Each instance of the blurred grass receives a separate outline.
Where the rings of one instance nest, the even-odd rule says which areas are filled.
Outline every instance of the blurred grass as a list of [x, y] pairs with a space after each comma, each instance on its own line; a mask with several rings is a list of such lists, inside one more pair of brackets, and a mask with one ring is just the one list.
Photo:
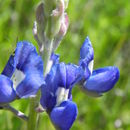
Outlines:
[[[130, 130], [130, 76], [130, 14], [130, 4], [129, 0], [109, 0], [105, 1], [91, 0], [70, 0], [69, 7], [67, 11], [70, 19], [70, 24], [68, 32], [57, 51], [61, 56], [61, 61], [69, 62], [78, 63], [79, 55], [80, 48], [84, 40], [87, 35], [89, 36], [92, 42], [94, 49], [95, 55], [95, 59], [94, 68], [112, 65], [118, 66], [120, 70], [120, 80], [116, 85], [114, 89], [109, 92], [102, 97], [95, 99], [96, 98], [91, 98], [82, 93], [77, 86], [73, 90], [73, 100], [77, 103], [79, 112], [78, 117], [71, 130]], [[0, 0], [0, 72], [3, 69], [10, 55], [15, 48], [17, 40], [27, 40], [31, 42], [37, 46], [36, 41], [34, 40], [32, 32], [33, 22], [35, 19], [35, 10], [39, 0]], [[26, 124], [12, 115], [11, 113], [0, 110], [0, 130], [25, 130]], [[41, 115], [41, 125], [40, 130], [52, 130], [54, 129], [52, 125], [49, 120], [48, 116], [45, 113]], [[13, 102], [12, 105], [19, 109], [27, 114], [28, 112], [28, 106], [29, 100], [22, 99], [22, 100]]]

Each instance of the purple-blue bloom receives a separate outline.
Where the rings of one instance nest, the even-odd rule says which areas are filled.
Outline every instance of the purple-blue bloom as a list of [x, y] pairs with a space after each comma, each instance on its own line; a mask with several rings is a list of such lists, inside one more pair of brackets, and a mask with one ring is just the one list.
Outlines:
[[[81, 80], [83, 74], [83, 70], [80, 67], [73, 64], [57, 63], [52, 68], [50, 72], [46, 77], [45, 79], [46, 83], [45, 85], [42, 85], [41, 90], [41, 94], [42, 94], [40, 102], [43, 107], [49, 114], [52, 121], [54, 125], [62, 130], [69, 130], [73, 123], [76, 118], [77, 114], [77, 108], [76, 104], [71, 101], [71, 92], [72, 88], [77, 82]], [[66, 120], [68, 121], [65, 121]]]
[[69, 130], [76, 118], [78, 112], [76, 104], [72, 100], [72, 90], [75, 84], [79, 84], [87, 93], [88, 95], [95, 96], [99, 96], [108, 91], [112, 89], [118, 80], [119, 78], [119, 71], [117, 67], [113, 66], [106, 67], [97, 69], [93, 71], [94, 53], [93, 48], [90, 41], [88, 37], [87, 37], [84, 42], [80, 50], [80, 56], [79, 65], [71, 64], [72, 63], [66, 64], [63, 62], [59, 62], [59, 55], [52, 53], [49, 63], [49, 66], [52, 66], [49, 73], [43, 77], [43, 62], [41, 58], [36, 51], [36, 48], [30, 43], [25, 41], [21, 42], [18, 42], [14, 55], [11, 55], [0, 77], [0, 104], [8, 103], [18, 98], [26, 98], [37, 95], [36, 94], [40, 87], [41, 89], [41, 97], [40, 102], [42, 106], [48, 113], [52, 122], [55, 126], [57, 128], [61, 130]]
[[118, 80], [119, 78], [119, 72], [118, 68], [114, 66], [110, 66], [102, 68], [97, 69], [93, 71], [93, 60], [94, 54], [92, 46], [90, 41], [88, 37], [87, 37], [80, 50], [80, 60], [79, 64], [83, 69], [85, 74], [84, 79], [86, 79], [82, 81], [81, 84], [82, 85], [84, 90], [86, 91], [88, 95], [93, 96], [101, 96], [102, 94], [103, 93], [108, 91], [112, 89]]
[[43, 62], [41, 58], [36, 51], [36, 49], [31, 43], [24, 41], [22, 42], [18, 42], [17, 45], [14, 55], [11, 55], [1, 75], [0, 76], [0, 89], [1, 93], [0, 98], [0, 103], [7, 103], [12, 101], [16, 99], [16, 97], [21, 98], [26, 98], [31, 96], [35, 96], [40, 87], [44, 82], [43, 75]]
[[46, 84], [43, 84], [41, 88], [41, 97], [40, 102], [43, 107], [48, 113], [50, 117], [52, 122], [55, 126], [57, 128], [61, 130], [69, 130], [71, 127], [77, 116], [77, 108], [76, 104], [72, 102], [72, 96], [71, 92], [73, 87], [78, 82], [87, 93], [88, 95], [95, 96], [99, 96], [103, 93], [108, 91], [113, 88], [116, 82], [118, 81], [119, 77], [119, 71], [117, 67], [113, 66], [98, 69], [93, 71], [94, 52], [90, 41], [88, 37], [87, 37], [82, 46], [80, 51], [80, 55], [79, 66], [72, 64], [66, 64], [62, 62], [61, 64], [59, 61], [59, 57], [54, 54], [53, 54], [51, 58], [53, 61], [53, 65], [51, 71], [46, 75], [45, 80]]

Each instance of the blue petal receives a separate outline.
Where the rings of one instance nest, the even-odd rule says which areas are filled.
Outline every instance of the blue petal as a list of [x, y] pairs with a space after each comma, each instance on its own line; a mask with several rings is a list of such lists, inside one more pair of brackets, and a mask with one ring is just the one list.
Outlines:
[[56, 78], [58, 81], [58, 86], [61, 87], [66, 87], [66, 75], [67, 77], [66, 72], [66, 66], [63, 62], [57, 65], [57, 72], [56, 70], [57, 76], [56, 74], [57, 78]]
[[27, 58], [23, 65], [21, 66], [20, 70], [24, 72], [25, 74], [32, 73], [34, 74], [36, 72], [41, 75], [43, 75], [43, 63], [42, 59], [37, 53], [35, 49], [28, 54], [28, 57], [25, 58]]
[[25, 65], [26, 65], [26, 61], [27, 61], [29, 56], [32, 51], [35, 51], [37, 53], [34, 46], [30, 43], [26, 41], [20, 41], [22, 42], [18, 42], [17, 45], [15, 52], [15, 59], [17, 63], [17, 69], [22, 70]]
[[15, 59], [17, 62], [17, 69], [21, 71], [25, 74], [25, 77], [23, 81], [17, 86], [16, 91], [19, 97], [24, 98], [26, 98], [30, 96], [34, 96], [37, 92], [38, 90], [44, 82], [43, 73], [43, 63], [41, 58], [36, 51], [36, 49], [31, 43], [27, 42], [23, 41], [25, 42], [19, 42], [17, 45], [17, 47], [15, 53]]
[[47, 110], [48, 112], [52, 110], [56, 104], [56, 96], [53, 91], [51, 87], [50, 89], [50, 86], [42, 85], [41, 90], [41, 94], [40, 103], [45, 110], [46, 108], [46, 112]]
[[28, 56], [32, 50], [36, 49], [35, 48], [32, 44], [26, 41], [22, 41], [24, 42], [18, 42], [17, 45], [15, 52], [15, 56], [11, 55], [8, 61], [6, 66], [3, 71], [2, 74], [7, 76], [10, 77], [11, 77], [16, 67], [16, 63], [17, 65], [17, 69], [21, 70], [24, 65], [25, 61], [27, 60]]
[[50, 116], [51, 119], [54, 125], [61, 130], [69, 130], [71, 127], [77, 116], [78, 111], [77, 108], [76, 104], [70, 101], [65, 101], [61, 103], [60, 106], [54, 108], [51, 113]]
[[13, 84], [11, 80], [7, 77], [3, 75], [0, 75], [0, 104], [7, 103], [8, 103], [16, 99], [16, 94], [13, 88]]
[[[86, 59], [86, 62], [88, 60], [89, 61], [93, 59], [94, 55], [93, 46], [92, 48], [91, 41], [90, 42], [89, 37], [87, 37], [84, 42], [80, 50], [80, 59]], [[88, 64], [88, 63], [87, 62], [87, 64]]]
[[7, 64], [2, 73], [2, 74], [7, 76], [11, 78], [13, 75], [14, 71], [16, 71], [16, 69], [22, 72], [25, 76], [25, 77], [16, 87], [16, 91], [18, 96], [22, 98], [28, 97], [30, 96], [34, 96], [38, 90], [44, 82], [43, 73], [43, 63], [42, 59], [38, 54], [36, 51], [36, 48], [30, 43], [26, 41], [22, 41], [24, 42], [18, 42], [17, 45], [14, 57], [12, 54]]
[[76, 83], [80, 80], [81, 80], [83, 76], [83, 71], [81, 67], [80, 69], [80, 67], [73, 64], [67, 64], [61, 63], [57, 65], [56, 77], [58, 84], [59, 87], [63, 87], [67, 89], [74, 85]]
[[41, 104], [45, 110], [46, 109], [50, 110], [56, 105], [57, 91], [60, 86], [61, 87], [66, 89], [70, 89], [70, 91], [68, 97], [69, 98], [71, 98], [71, 92], [73, 85], [79, 81], [82, 77], [83, 73], [81, 68], [73, 64], [67, 64], [67, 65], [63, 63], [59, 63], [61, 64], [57, 64], [53, 66], [50, 72], [46, 77], [45, 82], [46, 80], [46, 85], [43, 85], [41, 89], [41, 101], [40, 99]]
[[35, 96], [42, 84], [44, 84], [44, 81], [42, 75], [40, 78], [40, 76], [37, 72], [33, 74], [28, 74], [22, 82], [17, 86], [16, 91], [17, 95], [21, 98], [27, 98], [33, 96]]
[[59, 62], [59, 55], [57, 54], [52, 53], [51, 58], [52, 62], [53, 60], [53, 65], [60, 63]]
[[57, 81], [58, 79], [56, 77], [57, 65], [53, 66], [53, 67], [49, 73], [49, 75], [48, 73], [45, 79], [46, 83], [47, 84], [42, 85], [41, 90], [41, 97], [40, 102], [43, 108], [47, 110], [47, 111], [51, 111], [56, 104], [56, 91], [58, 87], [58, 81]]
[[79, 64], [84, 70], [84, 78], [86, 79], [90, 76], [91, 72], [90, 68], [89, 67], [89, 63], [93, 61], [94, 57], [94, 52], [93, 48], [91, 44], [91, 42], [88, 37], [87, 37], [84, 42], [80, 50], [80, 59]]
[[66, 67], [66, 88], [70, 88], [70, 86], [72, 86], [81, 80], [83, 76], [83, 71], [81, 67], [80, 69], [80, 67], [73, 64], [67, 64]]
[[11, 78], [12, 74], [13, 76], [14, 71], [16, 68], [16, 60], [15, 62], [14, 57], [15, 56], [11, 55], [2, 73], [4, 75], [10, 78]]
[[114, 66], [115, 67], [111, 67], [111, 66], [109, 67], [101, 68], [94, 71], [93, 72], [92, 76], [90, 76], [90, 78], [85, 82], [84, 87], [84, 88], [86, 91], [90, 91], [90, 93], [96, 93], [100, 95], [103, 93], [108, 91], [113, 88], [117, 81], [118, 81], [119, 77], [119, 72], [118, 68]]
[[65, 88], [70, 90], [69, 91], [68, 99], [71, 99], [72, 98], [72, 94], [71, 94], [73, 86], [77, 83], [82, 79], [84, 75], [82, 74], [84, 73], [82, 68], [76, 65], [70, 63], [66, 65], [66, 84]]
[[[20, 51], [24, 53], [23, 50], [24, 50], [27, 55], [26, 56], [22, 54], [19, 54], [22, 59], [22, 55], [24, 60], [21, 61], [20, 58], [17, 66], [23, 73], [24, 71], [25, 76], [26, 76], [24, 80], [17, 86], [16, 91], [19, 97], [25, 98], [31, 96], [35, 95], [40, 87], [41, 87], [42, 84], [44, 84], [43, 71], [43, 63], [41, 57], [37, 54], [36, 50], [32, 44], [28, 43], [27, 44], [23, 42], [24, 49]], [[29, 53], [28, 51], [29, 48]], [[18, 51], [17, 53], [19, 53]]]

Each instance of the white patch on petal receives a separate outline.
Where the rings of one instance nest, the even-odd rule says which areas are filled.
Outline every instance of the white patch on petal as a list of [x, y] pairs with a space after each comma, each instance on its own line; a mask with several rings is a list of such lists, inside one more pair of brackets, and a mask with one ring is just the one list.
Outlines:
[[57, 100], [56, 98], [57, 105], [56, 103], [57, 106], [64, 101], [66, 101], [68, 99], [69, 89], [66, 89], [62, 87], [59, 87], [56, 92]]
[[88, 69], [89, 69], [92, 75], [93, 70], [94, 60], [90, 61], [90, 63], [88, 65]]
[[21, 82], [25, 77], [25, 74], [21, 71], [17, 69], [16, 69], [11, 78], [12, 82], [13, 80], [13, 86], [15, 90], [16, 88]]

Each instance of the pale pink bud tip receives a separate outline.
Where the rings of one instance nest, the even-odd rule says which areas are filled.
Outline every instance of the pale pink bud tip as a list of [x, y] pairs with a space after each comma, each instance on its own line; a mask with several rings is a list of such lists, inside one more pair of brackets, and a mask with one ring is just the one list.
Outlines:
[[69, 23], [69, 19], [67, 13], [65, 13], [64, 16], [65, 24], [67, 29], [68, 29]]
[[59, 0], [57, 3], [57, 5], [56, 9], [52, 11], [52, 16], [58, 17], [59, 15], [59, 17], [63, 15], [64, 13], [64, 1], [63, 0]]
[[61, 24], [60, 31], [59, 30], [60, 35], [64, 36], [66, 33], [68, 28], [69, 22], [68, 18], [67, 13], [65, 13]]

